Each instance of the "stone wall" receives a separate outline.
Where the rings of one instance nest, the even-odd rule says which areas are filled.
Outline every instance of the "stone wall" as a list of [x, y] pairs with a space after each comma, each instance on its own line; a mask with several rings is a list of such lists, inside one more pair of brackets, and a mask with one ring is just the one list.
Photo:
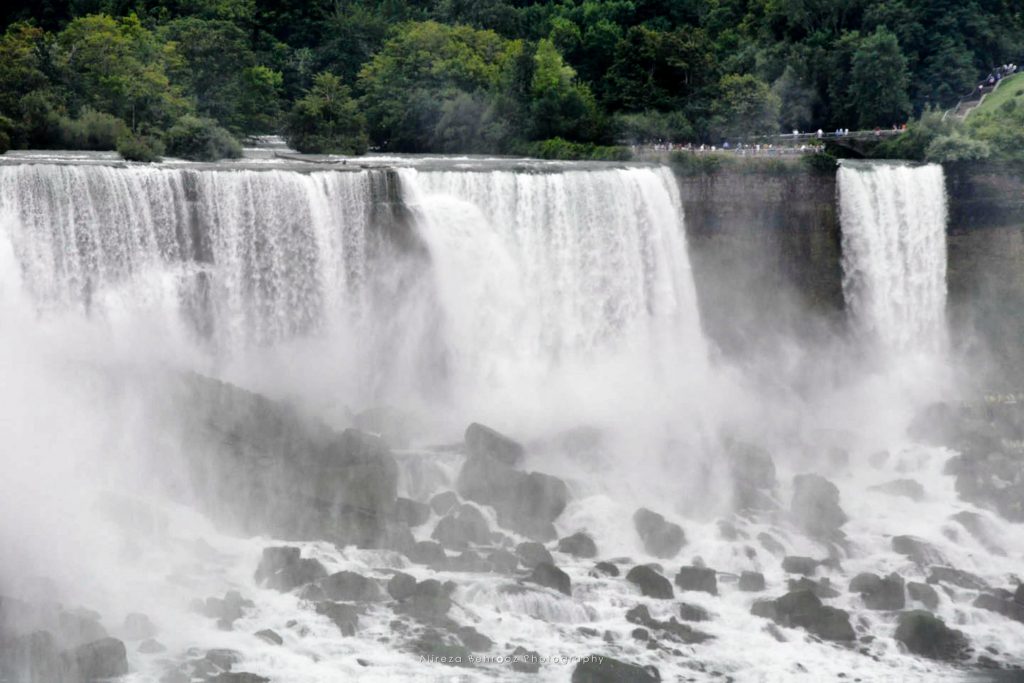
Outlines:
[[705, 330], [725, 352], [741, 353], [769, 337], [798, 333], [803, 336], [823, 324], [841, 320], [843, 308], [840, 233], [834, 174], [810, 172], [797, 165], [773, 170], [746, 170], [740, 164], [714, 173], [678, 174], [689, 246]]

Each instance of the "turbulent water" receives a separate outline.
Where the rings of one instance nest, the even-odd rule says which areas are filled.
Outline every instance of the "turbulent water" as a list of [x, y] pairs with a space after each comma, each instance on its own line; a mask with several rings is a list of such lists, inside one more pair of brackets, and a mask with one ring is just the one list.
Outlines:
[[946, 233], [947, 211], [943, 171], [941, 165], [871, 164], [844, 163], [838, 172], [839, 193], [843, 235], [844, 292], [855, 327], [864, 335], [875, 340], [887, 350], [937, 352], [946, 345]]
[[[851, 347], [890, 357], [945, 349], [945, 203], [941, 167], [845, 166], [839, 171], [845, 291], [856, 340], [800, 351], [821, 381], [811, 388], [790, 386], [787, 362], [725, 360], [702, 330], [679, 190], [672, 172], [661, 167], [387, 159], [354, 170], [315, 165], [136, 166], [34, 160], [0, 165], [0, 420], [5, 478], [0, 484], [0, 593], [97, 609], [108, 632], [127, 641], [131, 682], [158, 681], [171, 667], [217, 647], [236, 651], [235, 667], [285, 683], [405, 680], [570, 680], [576, 658], [598, 653], [659, 668], [663, 680], [935, 680], [962, 675], [962, 669], [908, 654], [895, 643], [896, 614], [870, 609], [846, 586], [862, 570], [923, 581], [930, 570], [892, 548], [894, 534], [915, 534], [953, 565], [1000, 587], [1019, 568], [1022, 528], [961, 499], [943, 468], [952, 452], [908, 439], [905, 427], [920, 398], [949, 389], [933, 376], [855, 368]], [[489, 660], [467, 670], [424, 659], [410, 648], [411, 628], [386, 600], [362, 605], [357, 635], [344, 638], [305, 593], [272, 591], [253, 579], [263, 547], [284, 543], [257, 522], [291, 514], [274, 484], [294, 475], [274, 459], [300, 442], [294, 426], [313, 416], [335, 430], [367, 423], [363, 409], [397, 405], [404, 421], [394, 445], [398, 494], [422, 501], [456, 485], [463, 463], [462, 430], [479, 419], [525, 442], [523, 469], [560, 476], [570, 501], [555, 523], [558, 538], [586, 530], [598, 545], [594, 560], [547, 546], [572, 580], [572, 596], [496, 573], [430, 568], [397, 551], [336, 546], [327, 540], [292, 543], [332, 571], [351, 570], [385, 584], [395, 570], [456, 583], [450, 618], [493, 639]], [[837, 645], [750, 614], [753, 601], [787, 591], [783, 554], [830, 559], [811, 571], [840, 591], [828, 604], [850, 611], [859, 641]], [[1024, 626], [971, 605], [977, 592], [943, 585], [934, 612], [969, 635], [976, 652], [1019, 664]], [[681, 564], [705, 563], [718, 571], [718, 595], [679, 590], [675, 601], [645, 598], [627, 581], [593, 571], [595, 560], [613, 558], [623, 568], [657, 561], [670, 579]], [[808, 520], [789, 515], [794, 474], [817, 472], [833, 481], [848, 521], [831, 541], [807, 535]], [[656, 620], [677, 617], [679, 600], [707, 609], [709, 620], [690, 624], [713, 639], [691, 646], [664, 637], [657, 647], [637, 638], [625, 611], [644, 603]], [[676, 557], [656, 558], [638, 538], [632, 515], [644, 505], [685, 528], [686, 544]], [[222, 470], [252, 433], [268, 439], [269, 479], [239, 491], [249, 473]], [[773, 451], [766, 505], [734, 515], [759, 450], [735, 446], [739, 439]], [[211, 376], [288, 403], [274, 408], [245, 393], [178, 394], [192, 373]], [[203, 600], [232, 589], [253, 601], [228, 628], [205, 615]], [[129, 612], [148, 613], [165, 652], [145, 652], [123, 621]], [[256, 407], [253, 415], [212, 434], [197, 427], [196, 412], [237, 419], [232, 402]], [[544, 656], [540, 675], [517, 672], [500, 659], [518, 645]], [[511, 547], [521, 540], [488, 505], [481, 507], [488, 524]], [[751, 593], [737, 589], [741, 571], [763, 572], [768, 589]], [[878, 484], [917, 480], [922, 495], [895, 495]], [[228, 525], [216, 513], [231, 506], [251, 523]], [[440, 517], [432, 511], [414, 538], [428, 540]], [[951, 514], [976, 512], [981, 536]], [[264, 628], [281, 634], [283, 645], [270, 644], [254, 635]]]

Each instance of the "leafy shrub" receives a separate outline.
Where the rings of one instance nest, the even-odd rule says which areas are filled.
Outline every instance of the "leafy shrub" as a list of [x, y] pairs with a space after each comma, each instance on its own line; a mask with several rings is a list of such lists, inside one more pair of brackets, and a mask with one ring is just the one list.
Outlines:
[[619, 146], [605, 146], [592, 143], [581, 143], [571, 142], [557, 137], [537, 142], [529, 143], [521, 148], [520, 152], [526, 155], [544, 159], [573, 160], [626, 161], [632, 158], [632, 152], [628, 148]]
[[351, 98], [349, 88], [334, 74], [324, 72], [316, 76], [312, 88], [295, 103], [286, 125], [286, 138], [289, 146], [303, 153], [331, 153], [357, 155], [365, 153], [368, 146], [365, 119], [357, 103]]
[[711, 175], [719, 171], [727, 158], [723, 155], [717, 154], [696, 154], [689, 152], [677, 151], [670, 154], [670, 163], [680, 175]]
[[815, 173], [821, 173], [825, 174], [834, 172], [838, 166], [837, 158], [825, 152], [821, 152], [804, 156], [800, 159], [805, 168]]
[[78, 118], [60, 117], [57, 130], [57, 143], [61, 148], [73, 150], [116, 150], [118, 140], [129, 133], [128, 126], [119, 118], [110, 114], [84, 108]]
[[10, 119], [0, 114], [0, 154], [2, 154], [9, 150], [11, 146], [11, 134], [14, 130], [15, 126], [14, 122]]
[[242, 154], [241, 145], [229, 132], [210, 119], [201, 118], [190, 115], [186, 115], [179, 118], [167, 132], [165, 137], [167, 153], [172, 156], [195, 161], [213, 161], [225, 158], [239, 158]]
[[161, 156], [164, 151], [163, 143], [156, 137], [129, 133], [118, 139], [116, 149], [123, 159], [130, 161], [144, 162], [148, 163], [161, 161]]
[[986, 142], [969, 138], [961, 134], [953, 134], [935, 138], [929, 145], [926, 151], [926, 160], [936, 162], [975, 161], [989, 158], [991, 154], [990, 146]]
[[873, 151], [872, 156], [876, 158], [882, 158], [905, 159], [917, 161], [925, 161], [928, 147], [937, 137], [951, 135], [960, 128], [960, 123], [952, 118], [944, 119], [942, 112], [936, 109], [929, 109], [922, 113], [919, 119], [909, 123], [906, 131], [902, 134], [881, 142]]

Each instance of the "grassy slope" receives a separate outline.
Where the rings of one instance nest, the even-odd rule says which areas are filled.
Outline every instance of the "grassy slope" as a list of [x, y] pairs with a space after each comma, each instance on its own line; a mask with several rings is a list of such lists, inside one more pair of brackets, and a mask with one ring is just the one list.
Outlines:
[[[988, 95], [980, 106], [972, 110], [968, 115], [969, 117], [978, 112], [995, 112], [999, 106], [1005, 102], [1015, 98], [1019, 98], [1018, 105], [1024, 104], [1024, 72], [1006, 78], [994, 92]], [[1016, 95], [1020, 91], [1022, 95]]]

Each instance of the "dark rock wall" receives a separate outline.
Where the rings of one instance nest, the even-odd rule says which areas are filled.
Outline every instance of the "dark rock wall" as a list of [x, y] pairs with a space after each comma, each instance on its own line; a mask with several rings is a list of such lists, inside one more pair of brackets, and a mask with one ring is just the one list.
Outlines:
[[776, 172], [745, 172], [741, 167], [720, 170], [714, 173], [678, 176], [689, 246], [703, 322], [709, 335], [725, 352], [741, 354], [754, 345], [782, 335], [807, 336], [824, 322], [841, 320], [843, 307], [840, 232], [834, 173], [811, 173], [798, 168]]
[[[780, 170], [746, 169], [740, 164], [708, 173], [678, 173], [678, 179], [686, 220], [686, 229], [703, 321], [708, 334], [725, 353], [739, 355], [749, 352], [752, 346], [788, 336], [803, 340], [837, 328], [843, 321], [841, 232], [835, 175], [796, 167]], [[955, 345], [978, 367], [987, 386], [1024, 387], [1024, 167], [987, 164], [947, 165], [946, 176], [949, 201], [948, 250], [949, 312]]]
[[1024, 385], [1024, 167], [994, 164], [947, 165], [946, 171], [947, 191], [949, 196], [948, 259], [949, 312], [955, 341], [968, 352], [970, 358], [983, 364], [985, 382], [990, 388], [1018, 390]]

